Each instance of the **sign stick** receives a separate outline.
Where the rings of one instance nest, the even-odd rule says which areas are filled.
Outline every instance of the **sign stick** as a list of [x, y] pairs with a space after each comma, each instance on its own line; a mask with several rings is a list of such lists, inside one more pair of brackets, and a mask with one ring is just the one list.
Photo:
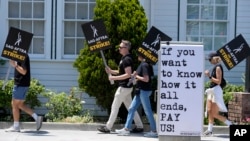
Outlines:
[[7, 83], [7, 82], [9, 75], [11, 67], [10, 63], [9, 65], [5, 79], [4, 83], [2, 87], [2, 90], [4, 90]]
[[[104, 63], [105, 67], [107, 67], [106, 59], [105, 58], [102, 50], [100, 50], [101, 55]], [[114, 80], [110, 80], [111, 85], [115, 84], [114, 83]], [[109, 76], [111, 76], [110, 72], [108, 75]]]

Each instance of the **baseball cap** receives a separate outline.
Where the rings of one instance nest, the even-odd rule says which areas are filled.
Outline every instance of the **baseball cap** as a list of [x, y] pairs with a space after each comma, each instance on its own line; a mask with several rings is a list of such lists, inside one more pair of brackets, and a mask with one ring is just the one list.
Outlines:
[[220, 56], [216, 53], [218, 52], [210, 52], [208, 55], [208, 60], [211, 60], [213, 57], [218, 56]]

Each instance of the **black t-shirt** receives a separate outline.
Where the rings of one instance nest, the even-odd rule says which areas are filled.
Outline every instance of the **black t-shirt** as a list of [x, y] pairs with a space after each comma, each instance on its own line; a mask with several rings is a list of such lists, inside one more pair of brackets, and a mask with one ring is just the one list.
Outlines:
[[[119, 65], [119, 75], [125, 74], [125, 68], [127, 67], [131, 67], [132, 71], [131, 69], [131, 73], [133, 73], [133, 64], [132, 55], [130, 54], [128, 54], [122, 57], [120, 62]], [[128, 87], [127, 85], [129, 81], [130, 78], [126, 78], [128, 79], [120, 80], [118, 82], [120, 87], [121, 86], [126, 88], [130, 88], [134, 85], [131, 83]]]
[[[211, 77], [217, 78], [216, 77], [216, 68], [219, 67], [221, 68], [222, 74], [222, 78], [224, 78], [223, 66], [222, 68], [221, 64], [216, 64], [218, 65], [215, 65], [211, 73]], [[210, 88], [212, 88], [216, 86], [217, 85], [219, 85], [213, 82], [210, 83]]]
[[30, 71], [30, 62], [29, 57], [27, 54], [25, 61], [21, 63], [22, 62], [18, 62], [17, 64], [27, 70], [27, 73], [24, 75], [23, 75], [20, 73], [15, 69], [14, 74], [14, 84], [18, 86], [22, 86], [26, 87], [30, 86], [30, 78], [31, 80]]
[[149, 64], [145, 62], [141, 62], [136, 71], [139, 76], [143, 77], [143, 75], [147, 75], [149, 76], [149, 80], [148, 82], [138, 81], [137, 82], [136, 87], [141, 89], [144, 90], [148, 91], [152, 90], [151, 82], [151, 78], [152, 74], [151, 73]]

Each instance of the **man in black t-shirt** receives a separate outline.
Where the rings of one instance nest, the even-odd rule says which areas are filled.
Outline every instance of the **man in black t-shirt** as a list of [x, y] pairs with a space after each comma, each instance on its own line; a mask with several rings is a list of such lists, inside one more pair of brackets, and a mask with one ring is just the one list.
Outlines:
[[[132, 98], [131, 93], [133, 89], [133, 84], [128, 85], [129, 80], [133, 71], [133, 67], [132, 69], [133, 63], [132, 56], [129, 51], [131, 47], [131, 43], [130, 42], [126, 40], [122, 40], [120, 44], [119, 51], [119, 52], [122, 56], [121, 61], [120, 61], [118, 70], [111, 70], [108, 66], [105, 71], [109, 74], [113, 74], [115, 76], [109, 76], [109, 79], [112, 80], [118, 81], [119, 86], [117, 90], [116, 91], [113, 101], [111, 109], [111, 111], [108, 122], [107, 121], [106, 126], [102, 126], [98, 128], [99, 131], [105, 133], [110, 133], [112, 127], [117, 117], [119, 109], [122, 103], [122, 101], [127, 109], [128, 109], [132, 101]], [[136, 111], [134, 119], [136, 127], [136, 128], [141, 129], [143, 129], [143, 125], [139, 115]]]
[[11, 60], [10, 61], [10, 65], [15, 68], [14, 73], [14, 84], [12, 96], [12, 100], [11, 102], [12, 106], [12, 110], [14, 121], [14, 125], [4, 131], [9, 132], [20, 132], [20, 127], [19, 123], [20, 115], [20, 110], [21, 110], [27, 113], [31, 116], [33, 117], [36, 122], [37, 127], [36, 129], [37, 131], [41, 128], [42, 124], [42, 117], [33, 112], [33, 110], [28, 107], [24, 104], [26, 96], [27, 93], [30, 85], [31, 74], [30, 73], [30, 62], [28, 54], [27, 55], [25, 61], [21, 63], [22, 62], [18, 62]]

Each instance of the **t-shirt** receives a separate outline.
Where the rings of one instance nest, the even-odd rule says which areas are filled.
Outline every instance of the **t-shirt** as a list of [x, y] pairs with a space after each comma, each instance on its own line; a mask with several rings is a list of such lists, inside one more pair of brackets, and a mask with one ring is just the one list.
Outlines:
[[30, 86], [30, 78], [31, 80], [30, 71], [30, 62], [29, 57], [27, 54], [25, 61], [21, 63], [22, 62], [17, 62], [17, 64], [27, 70], [27, 73], [24, 75], [23, 75], [20, 73], [15, 69], [14, 74], [14, 84], [18, 86], [22, 86], [26, 87]]
[[[132, 71], [131, 69], [131, 74], [133, 71], [133, 64], [132, 55], [130, 54], [128, 54], [122, 57], [120, 62], [119, 65], [119, 75], [125, 74], [125, 68], [127, 67], [131, 67]], [[122, 80], [118, 80], [119, 86], [121, 86], [126, 88], [130, 88], [134, 85], [131, 83], [128, 87], [127, 85], [129, 81], [130, 78], [129, 78]]]
[[138, 81], [137, 82], [136, 87], [141, 89], [144, 90], [152, 90], [151, 79], [152, 74], [151, 73], [149, 64], [145, 62], [141, 62], [136, 71], [139, 76], [143, 77], [143, 75], [147, 75], [149, 76], [149, 80], [148, 82]]

